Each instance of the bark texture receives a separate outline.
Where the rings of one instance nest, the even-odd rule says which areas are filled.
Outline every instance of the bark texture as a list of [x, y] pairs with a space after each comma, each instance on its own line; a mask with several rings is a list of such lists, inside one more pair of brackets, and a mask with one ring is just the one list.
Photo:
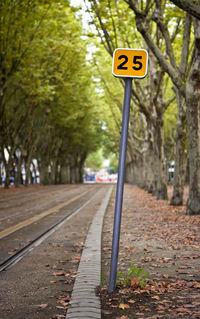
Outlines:
[[200, 214], [200, 21], [194, 18], [195, 47], [195, 59], [189, 82], [186, 89], [187, 113], [188, 128], [189, 142], [189, 157], [190, 179], [190, 185], [189, 196], [187, 204], [187, 214]]
[[200, 19], [200, 1], [198, 0], [169, 0], [179, 7], [185, 11], [192, 15], [198, 19]]
[[171, 199], [170, 204], [176, 206], [183, 205], [184, 181], [185, 182], [186, 160], [185, 147], [186, 149], [186, 139], [187, 135], [186, 128], [186, 117], [185, 104], [185, 100], [179, 93], [177, 89], [178, 116], [178, 118], [176, 126], [176, 134], [175, 141], [176, 139], [175, 152], [175, 161], [174, 180], [173, 185], [174, 185], [172, 198]]

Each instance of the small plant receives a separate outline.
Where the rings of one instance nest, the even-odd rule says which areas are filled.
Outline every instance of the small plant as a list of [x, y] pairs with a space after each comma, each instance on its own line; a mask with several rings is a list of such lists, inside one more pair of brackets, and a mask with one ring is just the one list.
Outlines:
[[137, 288], [138, 286], [142, 288], [146, 287], [150, 281], [151, 282], [153, 281], [147, 277], [150, 275], [146, 272], [145, 272], [143, 268], [138, 268], [133, 264], [135, 263], [131, 262], [131, 266], [129, 270], [128, 271], [127, 275], [125, 275], [121, 272], [118, 272], [119, 281], [118, 279], [116, 283], [118, 286], [120, 285], [124, 287], [129, 286], [131, 286]]

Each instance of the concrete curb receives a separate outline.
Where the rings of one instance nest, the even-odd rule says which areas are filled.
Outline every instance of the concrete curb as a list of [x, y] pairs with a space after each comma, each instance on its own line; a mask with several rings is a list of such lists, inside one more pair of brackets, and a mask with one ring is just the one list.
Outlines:
[[89, 229], [84, 248], [79, 265], [78, 272], [73, 289], [70, 303], [70, 307], [66, 315], [66, 319], [101, 319], [101, 310], [100, 299], [96, 296], [95, 291], [96, 287], [100, 285], [101, 275], [101, 239], [104, 215], [112, 192], [113, 186], [111, 186], [108, 191], [102, 203], [95, 216]]

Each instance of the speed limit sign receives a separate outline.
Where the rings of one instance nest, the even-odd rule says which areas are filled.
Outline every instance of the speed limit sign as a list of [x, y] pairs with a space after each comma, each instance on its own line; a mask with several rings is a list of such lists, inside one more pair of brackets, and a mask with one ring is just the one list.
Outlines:
[[119, 77], [143, 78], [145, 77], [147, 73], [148, 57], [148, 53], [146, 50], [142, 49], [139, 50], [135, 49], [129, 49], [119, 48], [114, 51], [113, 57], [113, 61], [112, 72], [114, 76]]
[[130, 104], [132, 93], [132, 78], [143, 78], [147, 75], [148, 55], [147, 51], [143, 49], [139, 50], [133, 49], [120, 49], [122, 48], [114, 50], [112, 70], [113, 75], [117, 77], [121, 77], [125, 78], [125, 89], [123, 110], [122, 123], [121, 138], [120, 145], [119, 164], [117, 185], [116, 194], [115, 208], [113, 230], [112, 249], [110, 267], [110, 274], [109, 287], [108, 291], [110, 294], [114, 290], [116, 285], [117, 271], [117, 265], [119, 248], [120, 230], [122, 209], [123, 195], [124, 180], [125, 172], [126, 156], [126, 152], [128, 136], [129, 117], [130, 111]]

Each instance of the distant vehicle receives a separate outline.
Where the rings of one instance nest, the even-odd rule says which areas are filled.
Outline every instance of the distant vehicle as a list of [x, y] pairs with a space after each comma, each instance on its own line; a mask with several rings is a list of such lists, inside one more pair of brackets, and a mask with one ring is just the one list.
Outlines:
[[84, 182], [95, 182], [96, 178], [95, 174], [86, 174], [84, 177]]

